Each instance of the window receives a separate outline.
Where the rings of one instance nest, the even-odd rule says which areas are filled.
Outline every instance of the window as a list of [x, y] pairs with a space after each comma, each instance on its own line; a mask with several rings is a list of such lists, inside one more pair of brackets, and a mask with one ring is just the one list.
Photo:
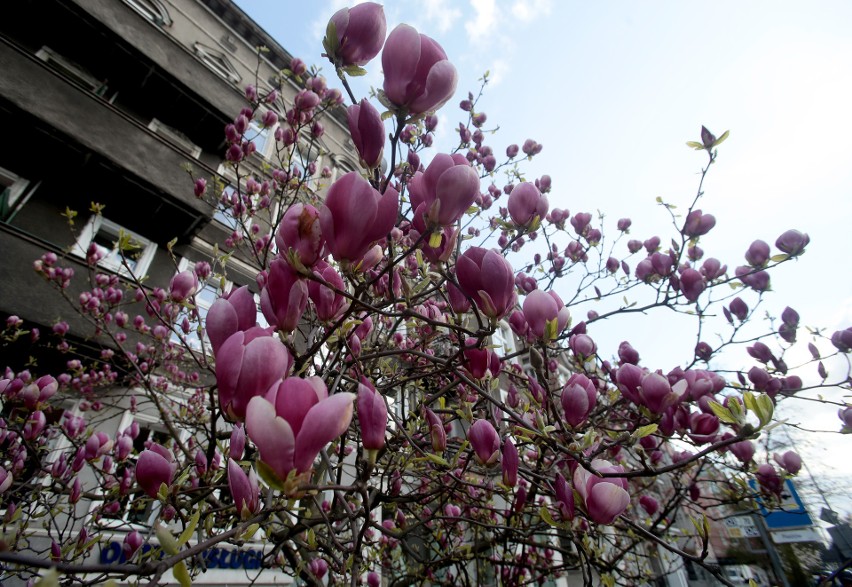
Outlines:
[[[240, 220], [234, 213], [233, 208], [233, 204], [240, 197], [233, 186], [228, 185], [223, 189], [212, 218], [231, 230], [241, 233]], [[222, 209], [222, 201], [227, 201], [232, 204], [225, 210]]]
[[516, 351], [513, 332], [512, 332], [510, 327], [505, 321], [501, 321], [492, 336], [492, 344], [496, 347], [496, 352], [502, 356], [508, 355], [513, 353]]
[[257, 154], [264, 158], [268, 157], [267, 149], [272, 142], [270, 139], [270, 133], [271, 129], [264, 128], [252, 121], [250, 124], [250, 130], [248, 134], [248, 138], [255, 146]]
[[[86, 69], [52, 50], [48, 46], [43, 46], [40, 50], [36, 52], [36, 57], [45, 62], [66, 76], [99, 96], [105, 96], [107, 92], [107, 88], [106, 81], [100, 81]], [[110, 100], [111, 103], [118, 94], [115, 94]]]
[[148, 128], [166, 140], [173, 145], [184, 151], [192, 157], [198, 159], [202, 151], [200, 147], [195, 144], [183, 133], [163, 123], [155, 118], [149, 123]]
[[138, 13], [148, 20], [160, 26], [170, 26], [172, 21], [166, 8], [160, 0], [124, 0], [125, 3]]
[[0, 220], [6, 221], [10, 221], [21, 207], [26, 203], [40, 184], [39, 182], [30, 187], [30, 181], [12, 172], [0, 167]]
[[[102, 255], [98, 265], [127, 277], [133, 276], [140, 278], [145, 275], [156, 251], [156, 244], [142, 237], [99, 215], [93, 215], [81, 231], [72, 252], [77, 256], [86, 258], [89, 247], [94, 244]], [[123, 241], [125, 245], [125, 251], [121, 251], [118, 244]]]
[[200, 60], [218, 75], [229, 82], [236, 84], [240, 82], [241, 77], [233, 66], [224, 54], [220, 52], [196, 42], [194, 48], [196, 54]]

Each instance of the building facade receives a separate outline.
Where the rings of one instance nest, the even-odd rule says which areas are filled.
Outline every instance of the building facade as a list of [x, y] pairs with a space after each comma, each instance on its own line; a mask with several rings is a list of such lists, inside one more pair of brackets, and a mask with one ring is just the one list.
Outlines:
[[[292, 56], [229, 0], [54, 0], [13, 4], [0, 25], [0, 118], [10, 140], [0, 152], [0, 320], [24, 331], [43, 333], [38, 347], [31, 345], [32, 337], [5, 341], [3, 363], [16, 371], [28, 368], [45, 373], [62, 371], [70, 357], [50, 341], [52, 327], [62, 319], [70, 327], [66, 339], [80, 356], [96, 359], [108, 342], [74, 308], [86, 280], [76, 279], [61, 294], [32, 269], [34, 261], [52, 253], [79, 276], [87, 275], [86, 255], [98, 251], [98, 271], [115, 277], [127, 287], [135, 276], [148, 290], [167, 287], [174, 274], [201, 261], [209, 261], [238, 234], [263, 221], [261, 217], [242, 224], [225, 213], [243, 190], [227, 160], [225, 129], [247, 105], [246, 86], [254, 86], [259, 97], [248, 132], [256, 152], [247, 154], [241, 169], [268, 172], [278, 148], [275, 138], [277, 125], [260, 123], [262, 112], [275, 109], [282, 119], [301, 86], [281, 72], [290, 66]], [[316, 197], [337, 176], [358, 166], [342, 109], [331, 109], [322, 118], [324, 133], [295, 148], [302, 170], [310, 167], [316, 177], [305, 185]], [[133, 441], [136, 450], [165, 431], [152, 406], [130, 406], [130, 394], [118, 391], [100, 396], [110, 407], [100, 412], [98, 427], [114, 439], [134, 425], [141, 430]], [[214, 548], [204, 556], [208, 571], [201, 576], [200, 583], [239, 584], [258, 579], [260, 554], [266, 546], [249, 541], [241, 547]], [[105, 520], [105, 533], [87, 561], [112, 565], [123, 561], [121, 546], [125, 533], [135, 528], [148, 528], [156, 513], [137, 507], [131, 494]], [[222, 288], [246, 284], [257, 292], [256, 273], [247, 257], [236, 253], [225, 265], [213, 266], [217, 278], [198, 297], [198, 312], [203, 313]], [[263, 573], [263, 584], [290, 583], [293, 579], [281, 573]], [[204, 197], [196, 197], [193, 180], [201, 177], [208, 183]], [[15, 568], [0, 568], [1, 581], [15, 584]], [[66, 402], [57, 413], [76, 413], [80, 402]], [[121, 255], [117, 242], [128, 238], [133, 252]], [[97, 500], [83, 499], [76, 510], [98, 508]], [[45, 552], [35, 536], [32, 550]], [[278, 97], [265, 100], [274, 89]]]

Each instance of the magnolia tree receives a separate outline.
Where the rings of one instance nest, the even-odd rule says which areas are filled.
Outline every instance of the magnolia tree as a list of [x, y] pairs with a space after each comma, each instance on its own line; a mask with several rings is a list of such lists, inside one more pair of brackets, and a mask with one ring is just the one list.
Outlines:
[[[34, 267], [94, 327], [99, 351], [79, 354], [64, 321], [41, 341], [66, 354], [66, 369], [52, 373], [8, 367], [0, 384], [4, 409], [0, 432], [0, 498], [3, 510], [2, 574], [33, 582], [90, 585], [113, 579], [156, 584], [170, 576], [185, 585], [218, 563], [230, 545], [260, 544], [245, 568], [249, 580], [276, 569], [314, 585], [535, 584], [573, 572], [587, 583], [634, 584], [669, 571], [673, 560], [705, 565], [715, 508], [757, 497], [771, 501], [802, 464], [796, 453], [759, 454], [755, 443], [773, 423], [774, 406], [806, 389], [839, 387], [821, 401], [838, 403], [843, 432], [852, 429], [852, 412], [840, 395], [849, 388], [848, 373], [829, 379], [820, 354], [843, 355], [852, 349], [852, 328], [828, 337], [809, 331], [814, 374], [807, 385], [787, 368], [784, 357], [802, 335], [794, 309], [753, 325], [775, 268], [804, 253], [809, 236], [792, 229], [777, 237], [774, 248], [762, 240], [746, 243], [745, 262], [732, 269], [700, 246], [716, 219], [699, 208], [703, 183], [723, 139], [702, 128], [699, 142], [690, 143], [704, 159], [698, 190], [682, 215], [670, 204], [671, 234], [631, 239], [631, 222], [549, 207], [550, 178], [525, 179], [523, 165], [543, 149], [532, 139], [505, 149], [505, 157], [487, 144], [479, 93], [462, 100], [458, 145], [450, 152], [429, 154], [439, 110], [456, 94], [457, 72], [439, 44], [404, 23], [387, 35], [382, 7], [368, 2], [333, 15], [323, 45], [344, 90], [329, 89], [324, 79], [296, 58], [286, 73], [302, 87], [292, 104], [248, 86], [246, 107], [225, 130], [237, 191], [223, 195], [221, 182], [195, 177], [194, 193], [235, 218], [236, 230], [220, 247], [225, 253], [175, 275], [167, 290], [128, 281], [98, 267], [99, 248], [89, 249], [87, 275], [74, 274], [70, 260], [47, 252]], [[660, 328], [658, 309], [689, 317], [696, 343], [685, 363], [644, 364], [625, 331], [618, 347], [596, 344], [596, 326], [628, 314], [648, 314], [649, 328]], [[323, 133], [322, 113], [343, 107], [362, 168], [329, 182], [330, 173], [302, 158]], [[249, 172], [253, 121], [275, 131], [278, 158], [263, 177]], [[256, 284], [223, 291], [206, 313], [199, 310], [198, 292], [218, 289], [232, 259], [256, 268]], [[136, 421], [117, 432], [103, 424], [119, 405], [154, 414], [165, 433], [143, 436]], [[346, 77], [358, 74], [382, 50], [383, 84], [371, 101], [354, 96]], [[744, 346], [755, 363], [717, 373], [708, 363], [724, 350]], [[6, 343], [27, 334], [14, 316], [7, 322]], [[107, 563], [98, 554], [110, 540], [123, 546]], [[149, 514], [132, 519], [115, 515], [128, 509]]]

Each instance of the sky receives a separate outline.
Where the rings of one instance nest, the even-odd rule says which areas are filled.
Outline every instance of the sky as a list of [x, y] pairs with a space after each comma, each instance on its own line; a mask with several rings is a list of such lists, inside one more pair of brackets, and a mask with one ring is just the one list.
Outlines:
[[[458, 94], [441, 110], [436, 148], [449, 150], [458, 136], [452, 131], [464, 114], [456, 107], [488, 69], [491, 80], [477, 110], [487, 113], [489, 129], [499, 124], [500, 132], [485, 139], [500, 154], [508, 144], [533, 138], [545, 147], [526, 169], [528, 178], [551, 175], [550, 206], [604, 214], [603, 233], [612, 232], [618, 217], [633, 218], [632, 238], [643, 240], [655, 234], [671, 234], [671, 219], [655, 201], [657, 197], [685, 208], [694, 197], [705, 156], [684, 146], [687, 140], [698, 140], [702, 124], [718, 135], [731, 130], [707, 179], [700, 208], [716, 216], [716, 228], [702, 240], [702, 247], [734, 269], [751, 241], [758, 237], [772, 244], [783, 231], [794, 227], [809, 234], [812, 240], [804, 256], [775, 270], [764, 308], [777, 316], [787, 304], [799, 311], [803, 325], [823, 327], [828, 333], [852, 325], [852, 272], [848, 268], [852, 214], [852, 34], [852, 2], [821, 0], [815, 2], [722, 0], [707, 2], [609, 0], [605, 3], [553, 0], [395, 0], [384, 3], [389, 32], [403, 21], [440, 42], [459, 72]], [[345, 1], [236, 0], [238, 4], [292, 54], [322, 67], [330, 83], [336, 82], [331, 66], [321, 58], [321, 40], [329, 18]], [[649, 329], [647, 317], [594, 332], [598, 345], [612, 349], [628, 335], [643, 357], [668, 368], [684, 361], [683, 350], [695, 344], [678, 338], [677, 321], [668, 318]], [[819, 481], [852, 482], [852, 436], [792, 434], [792, 438]], [[810, 429], [839, 430], [836, 408], [781, 410], [781, 416]], [[381, 60], [377, 57], [354, 86], [361, 97], [382, 84]], [[787, 361], [790, 365], [807, 358], [805, 330]], [[836, 499], [835, 509], [852, 513], [852, 498]], [[748, 360], [744, 349], [726, 360], [742, 365]], [[830, 372], [840, 373], [845, 363], [828, 364]]]

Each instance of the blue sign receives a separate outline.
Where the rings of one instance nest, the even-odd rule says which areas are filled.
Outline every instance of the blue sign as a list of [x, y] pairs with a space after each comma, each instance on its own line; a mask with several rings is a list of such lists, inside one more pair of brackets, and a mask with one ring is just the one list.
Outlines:
[[[263, 552], [253, 549], [227, 549], [215, 547], [209, 549], [202, 554], [206, 569], [236, 569], [255, 570], [261, 568]], [[122, 543], [113, 541], [101, 548], [100, 559], [101, 564], [120, 563], [126, 563], [127, 559], [123, 551]], [[143, 555], [153, 549], [152, 545], [147, 543], [142, 546]], [[164, 558], [164, 553], [160, 551], [160, 558]]]
[[[781, 496], [781, 504], [768, 510], [760, 497], [756, 500], [768, 530], [777, 530], [793, 528], [799, 528], [813, 525], [813, 521], [807, 512], [804, 505], [791, 480], [787, 479], [784, 483]], [[757, 483], [750, 479], [749, 484], [753, 489], [757, 489]]]

